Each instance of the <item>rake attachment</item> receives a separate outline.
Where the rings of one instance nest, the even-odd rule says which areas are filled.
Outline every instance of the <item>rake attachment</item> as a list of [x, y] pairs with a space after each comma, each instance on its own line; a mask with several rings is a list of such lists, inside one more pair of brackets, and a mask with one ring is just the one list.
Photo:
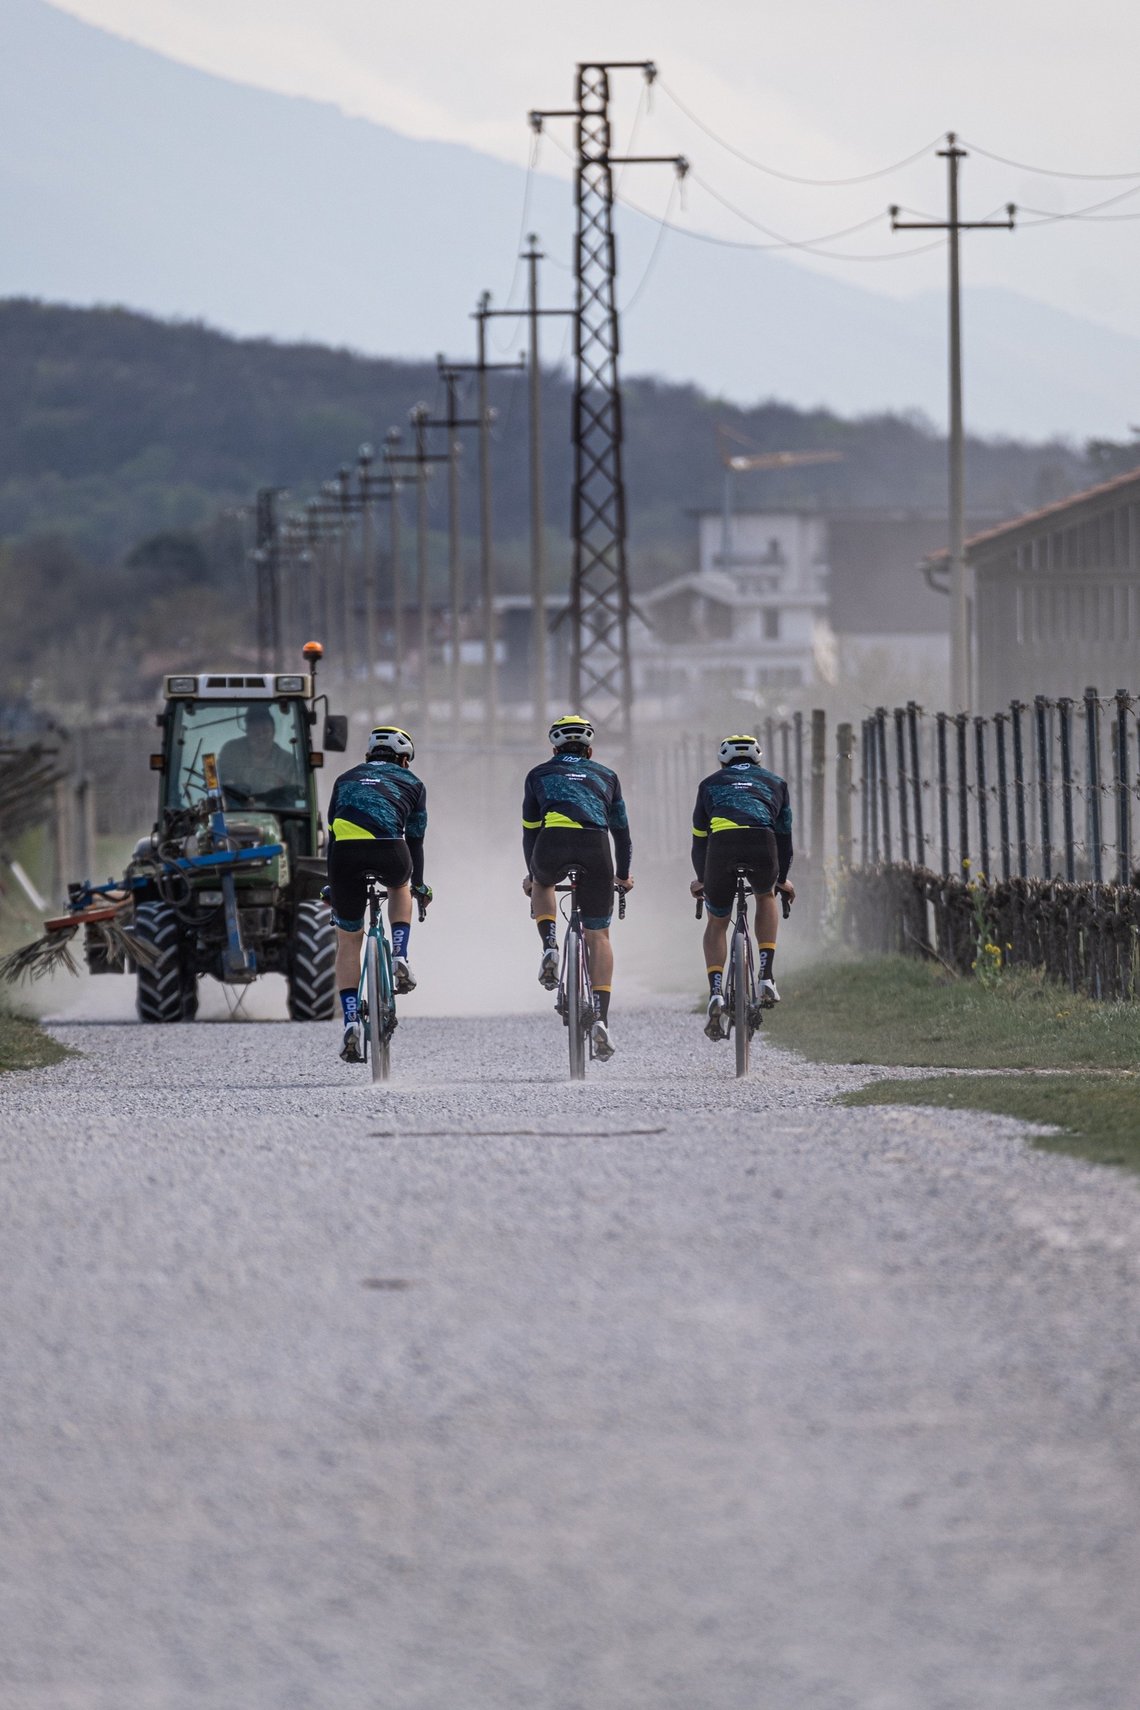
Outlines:
[[66, 927], [49, 929], [37, 940], [19, 948], [0, 960], [0, 980], [12, 984], [23, 981], [34, 982], [51, 974], [61, 968], [72, 974], [79, 974], [79, 969], [71, 950], [71, 941], [78, 929], [78, 925], [69, 923]]
[[80, 969], [71, 949], [71, 942], [80, 927], [87, 929], [89, 945], [97, 946], [111, 963], [131, 963], [135, 966], [153, 967], [158, 959], [158, 950], [148, 942], [138, 937], [118, 918], [129, 904], [121, 903], [111, 907], [94, 908], [46, 921], [43, 936], [0, 959], [0, 981], [13, 984], [23, 981], [35, 982], [61, 969], [78, 976]]

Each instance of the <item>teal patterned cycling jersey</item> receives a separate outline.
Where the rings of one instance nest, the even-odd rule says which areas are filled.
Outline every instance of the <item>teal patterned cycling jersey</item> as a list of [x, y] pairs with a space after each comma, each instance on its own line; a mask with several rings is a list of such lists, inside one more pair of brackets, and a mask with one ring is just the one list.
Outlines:
[[721, 831], [740, 829], [769, 829], [783, 836], [791, 836], [792, 814], [787, 783], [782, 778], [763, 767], [748, 761], [732, 762], [702, 781], [698, 789], [692, 827], [694, 838], [703, 838]]
[[394, 761], [365, 761], [338, 777], [334, 785], [328, 812], [330, 834], [333, 839], [343, 841], [369, 838], [423, 840], [427, 828], [426, 789], [421, 780], [411, 771]]
[[528, 774], [524, 788], [523, 823], [525, 829], [600, 829], [618, 833], [628, 831], [628, 818], [619, 780], [613, 771], [598, 762], [580, 755], [561, 753], [540, 764]]

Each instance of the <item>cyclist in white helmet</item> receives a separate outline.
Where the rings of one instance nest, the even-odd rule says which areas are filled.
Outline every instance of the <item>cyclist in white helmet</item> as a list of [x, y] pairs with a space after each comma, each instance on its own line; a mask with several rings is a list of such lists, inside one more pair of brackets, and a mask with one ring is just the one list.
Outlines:
[[387, 889], [396, 992], [408, 993], [417, 985], [408, 961], [413, 894], [430, 903], [432, 892], [424, 883], [424, 840], [427, 824], [425, 785], [409, 768], [416, 751], [410, 734], [392, 725], [372, 729], [364, 762], [337, 777], [329, 804], [328, 869], [333, 917], [337, 930], [336, 978], [343, 1011], [344, 1035], [340, 1056], [351, 1063], [363, 1060], [363, 1030], [357, 1006], [361, 946], [366, 908], [366, 873], [374, 873]]
[[690, 887], [693, 896], [704, 896], [707, 917], [703, 945], [710, 992], [704, 1032], [713, 1040], [725, 1037], [725, 1002], [722, 991], [728, 924], [736, 891], [736, 869], [744, 866], [755, 897], [755, 928], [759, 953], [758, 972], [761, 1004], [770, 1008], [780, 1001], [773, 977], [778, 917], [777, 890], [793, 901], [795, 892], [787, 877], [792, 859], [792, 814], [787, 782], [761, 765], [761, 748], [753, 735], [732, 735], [720, 743], [718, 753], [720, 769], [700, 782], [692, 825], [692, 862], [696, 876]]
[[556, 885], [572, 865], [582, 870], [578, 888], [595, 1009], [591, 1038], [596, 1059], [606, 1062], [614, 1053], [608, 1026], [614, 956], [609, 936], [615, 880], [620, 889], [630, 890], [631, 842], [627, 812], [617, 774], [592, 758], [594, 730], [589, 720], [576, 713], [555, 719], [549, 731], [553, 757], [532, 769], [526, 778], [523, 807], [523, 852], [529, 869], [523, 885], [544, 946], [538, 979], [547, 990], [554, 990], [558, 982]]

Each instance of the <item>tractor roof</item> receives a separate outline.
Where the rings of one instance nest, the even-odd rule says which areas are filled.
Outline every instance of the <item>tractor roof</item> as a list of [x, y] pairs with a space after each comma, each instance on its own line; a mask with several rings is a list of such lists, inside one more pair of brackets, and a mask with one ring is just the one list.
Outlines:
[[165, 699], [244, 700], [290, 698], [310, 698], [313, 691], [311, 675], [303, 673], [267, 673], [211, 673], [166, 675], [163, 681], [163, 694]]

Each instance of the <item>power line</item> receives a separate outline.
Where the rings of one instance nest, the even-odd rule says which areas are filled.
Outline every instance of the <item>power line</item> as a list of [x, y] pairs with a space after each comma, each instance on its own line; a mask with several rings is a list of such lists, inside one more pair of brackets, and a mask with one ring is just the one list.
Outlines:
[[[623, 151], [624, 156], [628, 157], [633, 155], [642, 120], [647, 108], [650, 86], [649, 80], [642, 80], [639, 97], [627, 142]], [[615, 187], [615, 194], [619, 193], [628, 168], [628, 164], [622, 165], [616, 176]]]
[[[817, 255], [823, 258], [854, 262], [899, 260], [924, 253], [943, 246], [941, 241], [913, 246], [905, 250], [867, 253], [837, 252], [814, 248], [811, 240], [760, 243], [721, 237], [680, 225], [672, 221], [664, 221], [665, 229], [690, 239], [718, 247], [751, 252], [767, 252], [794, 249]], [[658, 216], [623, 197], [622, 205], [629, 210], [656, 223]], [[873, 222], [866, 221], [858, 229], [870, 226]], [[876, 222], [884, 217], [881, 213], [875, 216]]]
[[1029, 210], [1040, 217], [1028, 222], [1030, 224], [1042, 224], [1068, 220], [1080, 219], [1096, 215], [1101, 209], [1115, 205], [1140, 193], [1140, 184], [1136, 184], [1132, 188], [1085, 207], [1067, 212], [1051, 212], [1043, 210]]
[[[882, 213], [877, 213], [866, 220], [840, 231], [805, 240], [788, 239], [764, 226], [723, 197], [690, 167], [687, 176], [739, 218], [772, 237], [773, 242], [757, 243], [720, 237], [671, 222], [666, 217], [662, 223], [663, 229], [719, 247], [751, 251], [765, 251], [794, 249], [816, 254], [826, 259], [857, 261], [891, 261], [903, 259], [941, 247], [941, 243], [921, 244], [908, 249], [859, 255], [846, 252], [826, 252], [817, 246], [871, 227], [881, 221]], [[628, 209], [657, 223], [659, 217], [623, 196], [617, 199]], [[572, 163], [574, 158], [557, 137], [552, 135], [555, 145]]]
[[627, 316], [633, 310], [643, 293], [656, 266], [668, 226], [668, 216], [672, 211], [680, 190], [680, 180], [675, 177], [673, 181], [668, 202], [660, 222], [654, 243], [645, 269], [639, 282], [623, 308], [622, 313]]
[[712, 140], [749, 166], [768, 175], [788, 182], [817, 187], [839, 187], [860, 184], [889, 175], [923, 158], [940, 138], [935, 138], [901, 160], [873, 171], [848, 177], [818, 178], [789, 173], [773, 167], [750, 156], [714, 130], [685, 104], [666, 82], [658, 76], [657, 84], [680, 111]]
[[[516, 246], [516, 261], [505, 300], [505, 307], [511, 307], [522, 269], [522, 253], [524, 240], [530, 224], [529, 215], [533, 178], [538, 162], [542, 139], [542, 132], [533, 132], [525, 176], [519, 234]], [[500, 352], [504, 352], [511, 347], [514, 339], [514, 327], [518, 323], [508, 324], [506, 342], [500, 342], [497, 332], [492, 334], [494, 344]], [[525, 316], [525, 309], [519, 309], [519, 321]]]
[[1077, 180], [1096, 181], [1134, 180], [1140, 178], [1140, 171], [1103, 173], [1090, 173], [1048, 168], [1014, 160], [986, 150], [973, 142], [967, 142], [966, 146], [974, 153], [1014, 169], [1031, 172], [1040, 175]]
[[806, 240], [791, 239], [767, 226], [746, 213], [722, 195], [704, 179], [690, 169], [689, 177], [724, 208], [775, 242], [779, 247], [796, 248], [811, 248], [817, 244], [835, 241], [879, 224], [882, 218], [881, 210], [861, 222], [836, 231]]
[[1093, 214], [1051, 215], [1042, 210], [1018, 210], [1034, 214], [1043, 214], [1042, 218], [1025, 220], [1023, 224], [1028, 227], [1054, 222], [1059, 219], [1068, 219], [1083, 223], [1116, 223], [1132, 221], [1140, 219], [1140, 212], [1121, 214]]

